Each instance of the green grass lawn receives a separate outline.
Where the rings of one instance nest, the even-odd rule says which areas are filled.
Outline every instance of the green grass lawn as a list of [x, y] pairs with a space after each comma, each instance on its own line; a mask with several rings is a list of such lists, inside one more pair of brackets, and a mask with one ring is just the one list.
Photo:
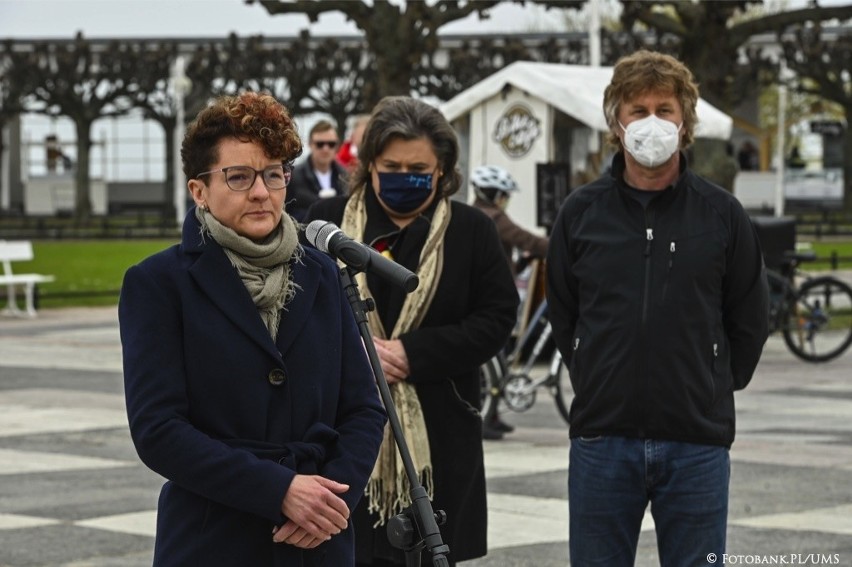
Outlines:
[[828, 260], [833, 253], [837, 255], [839, 262], [838, 269], [852, 269], [852, 241], [839, 241], [835, 242], [815, 241], [808, 241], [806, 244], [815, 252], [817, 257], [820, 261], [804, 263], [801, 267], [806, 270], [823, 270], [832, 269]]
[[[81, 240], [77, 241], [33, 241], [35, 260], [28, 262], [15, 262], [12, 269], [17, 273], [32, 272], [56, 276], [55, 282], [39, 285], [39, 308], [48, 308], [74, 306], [117, 305], [119, 292], [125, 271], [132, 265], [152, 254], [176, 243], [176, 240]], [[7, 302], [3, 293], [1, 306]], [[23, 297], [18, 293], [19, 305]]]
[[[13, 264], [14, 271], [20, 273], [31, 272], [54, 275], [57, 281], [39, 286], [39, 308], [78, 306], [115, 305], [125, 271], [132, 265], [150, 255], [176, 243], [176, 240], [84, 240], [66, 241], [33, 241], [35, 259], [30, 262], [17, 262]], [[852, 269], [852, 241], [834, 242], [814, 242], [809, 243], [820, 259], [829, 258], [834, 250], [841, 259], [840, 269]], [[827, 269], [831, 266], [826, 262], [804, 263], [803, 268], [808, 270]], [[5, 292], [0, 297], [0, 307], [5, 306]]]

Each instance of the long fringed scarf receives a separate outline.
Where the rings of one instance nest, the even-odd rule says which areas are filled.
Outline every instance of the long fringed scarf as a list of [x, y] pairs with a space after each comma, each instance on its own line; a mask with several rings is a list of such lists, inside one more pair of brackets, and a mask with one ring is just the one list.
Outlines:
[[[406, 296], [399, 316], [389, 338], [378, 314], [374, 310], [368, 311], [368, 322], [375, 336], [394, 339], [419, 326], [426, 314], [434, 297], [443, 267], [443, 240], [450, 218], [450, 207], [447, 199], [441, 199], [437, 204], [428, 235], [420, 256], [417, 272], [419, 283], [417, 289]], [[386, 524], [388, 519], [400, 512], [411, 503], [409, 481], [389, 424], [385, 428], [379, 455], [367, 485], [368, 511], [377, 513], [379, 518], [375, 526]], [[434, 490], [430, 449], [422, 409], [414, 386], [405, 381], [389, 385], [391, 394], [414, 466], [431, 500]], [[363, 240], [367, 218], [364, 190], [363, 186], [354, 191], [347, 203], [342, 220], [342, 230], [354, 238]], [[356, 281], [366, 296], [370, 296], [365, 273], [357, 273]]]
[[299, 288], [292, 278], [290, 260], [300, 260], [303, 251], [298, 242], [298, 234], [295, 222], [288, 214], [283, 213], [278, 228], [262, 242], [258, 243], [238, 234], [230, 228], [222, 224], [208, 211], [199, 207], [195, 214], [201, 224], [202, 239], [207, 233], [222, 247], [231, 263], [235, 268], [249, 293], [261, 317], [273, 340], [276, 339], [282, 311], [285, 305], [292, 300]]

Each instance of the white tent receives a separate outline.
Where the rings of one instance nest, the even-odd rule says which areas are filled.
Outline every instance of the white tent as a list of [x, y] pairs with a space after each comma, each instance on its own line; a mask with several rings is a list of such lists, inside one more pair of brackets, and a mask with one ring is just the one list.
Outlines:
[[[608, 131], [602, 109], [604, 90], [612, 79], [613, 67], [594, 67], [575, 65], [519, 61], [511, 64], [462, 92], [441, 106], [441, 110], [449, 121], [455, 120], [485, 100], [502, 91], [507, 84], [535, 95], [562, 112], [598, 131]], [[700, 98], [697, 108], [699, 120], [696, 130], [696, 137], [726, 139], [730, 137], [733, 123], [732, 118]]]

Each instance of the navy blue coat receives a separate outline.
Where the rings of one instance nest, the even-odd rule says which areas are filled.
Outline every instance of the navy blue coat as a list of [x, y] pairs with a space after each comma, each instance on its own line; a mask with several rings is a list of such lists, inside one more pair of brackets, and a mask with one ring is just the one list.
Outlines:
[[160, 566], [353, 565], [353, 527], [311, 551], [272, 542], [272, 528], [287, 521], [281, 511], [283, 499], [296, 473], [318, 474], [351, 486], [343, 497], [351, 511], [359, 501], [374, 463], [386, 419], [351, 309], [339, 283], [336, 265], [331, 259], [313, 249], [306, 249], [301, 263], [292, 263], [293, 275], [301, 289], [283, 313], [277, 340], [273, 342], [245, 287], [220, 246], [210, 238], [201, 239], [193, 209], [184, 223], [182, 243], [159, 253], [130, 268], [125, 275], [119, 307], [127, 408], [133, 441], [143, 463], [167, 479], [160, 494], [154, 564]]

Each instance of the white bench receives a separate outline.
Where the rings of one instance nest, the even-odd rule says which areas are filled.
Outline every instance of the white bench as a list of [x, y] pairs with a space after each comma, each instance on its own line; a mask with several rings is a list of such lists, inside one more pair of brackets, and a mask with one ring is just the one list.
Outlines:
[[[3, 266], [3, 272], [0, 276], [0, 285], [6, 285], [8, 298], [7, 305], [2, 313], [17, 316], [26, 315], [32, 317], [36, 316], [34, 297], [36, 284], [54, 281], [54, 276], [32, 273], [14, 274], [12, 268], [12, 261], [31, 261], [34, 257], [32, 243], [28, 241], [8, 241], [0, 240], [0, 260]], [[26, 304], [25, 312], [21, 310], [17, 304], [15, 293], [17, 287], [21, 287], [25, 290]]]

